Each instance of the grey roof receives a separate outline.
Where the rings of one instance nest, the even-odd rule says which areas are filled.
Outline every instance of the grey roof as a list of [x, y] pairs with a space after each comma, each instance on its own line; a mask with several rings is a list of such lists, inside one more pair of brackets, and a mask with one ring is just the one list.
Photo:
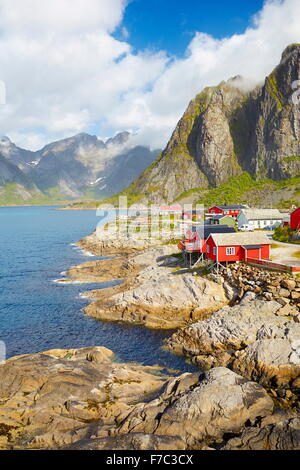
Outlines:
[[217, 205], [213, 207], [217, 207], [223, 210], [240, 210], [248, 208], [246, 207], [248, 206], [237, 204], [233, 205]]
[[234, 233], [212, 233], [211, 236], [215, 242], [216, 246], [220, 246], [241, 245], [241, 246], [254, 245], [271, 244], [271, 242], [264, 232], [236, 232]]
[[216, 215], [212, 217], [212, 220], [218, 220], [229, 217], [234, 220], [233, 217], [229, 216], [231, 215], [222, 214], [218, 214], [220, 215]]
[[234, 228], [230, 227], [226, 225], [198, 225], [196, 228], [197, 233], [199, 234], [200, 238], [205, 240], [213, 233], [225, 234], [226, 233], [236, 233]]
[[283, 220], [285, 214], [281, 213], [278, 209], [245, 209], [241, 211], [246, 217], [249, 220]]

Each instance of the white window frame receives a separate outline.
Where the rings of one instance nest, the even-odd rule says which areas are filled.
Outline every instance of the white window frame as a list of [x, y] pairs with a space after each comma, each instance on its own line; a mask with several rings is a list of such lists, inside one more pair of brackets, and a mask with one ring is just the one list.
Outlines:
[[213, 247], [213, 255], [216, 256], [217, 252], [217, 248], [215, 247]]
[[226, 247], [226, 256], [235, 256], [236, 252], [236, 251], [235, 247]]

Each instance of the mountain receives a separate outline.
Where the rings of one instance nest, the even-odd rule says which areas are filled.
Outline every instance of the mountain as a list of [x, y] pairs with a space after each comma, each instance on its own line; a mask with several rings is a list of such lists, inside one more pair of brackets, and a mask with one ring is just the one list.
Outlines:
[[295, 81], [300, 80], [300, 44], [293, 44], [285, 49], [280, 63], [266, 79], [264, 84], [250, 91], [246, 80], [238, 76], [216, 86], [206, 88], [190, 102], [187, 109], [177, 125], [165, 149], [155, 162], [141, 175], [127, 191], [139, 199], [146, 198], [153, 202], [181, 200], [188, 193], [194, 192], [199, 197], [212, 189], [231, 181], [237, 181], [246, 175], [255, 182], [288, 180], [300, 176], [300, 106], [297, 102], [298, 93], [295, 89]]
[[35, 157], [35, 153], [27, 150], [22, 149], [18, 147], [13, 143], [12, 143], [8, 137], [0, 137], [0, 155], [6, 158], [7, 161], [17, 166], [18, 168], [26, 173], [28, 173], [32, 167], [36, 164]]
[[9, 203], [14, 204], [20, 204], [33, 199], [40, 199], [41, 193], [32, 181], [15, 165], [9, 161], [2, 155], [0, 153], [0, 203], [3, 204]]
[[[115, 194], [128, 186], [156, 157], [159, 151], [150, 151], [148, 147], [132, 146], [130, 140], [132, 136], [127, 132], [122, 132], [105, 142], [92, 135], [82, 133], [69, 138], [54, 142], [35, 152], [27, 151], [16, 146], [6, 137], [0, 138], [0, 155], [2, 155], [0, 170], [0, 187], [9, 183], [19, 184], [22, 179], [23, 187], [37, 192], [46, 197], [61, 200], [81, 198], [93, 198], [97, 199]], [[9, 180], [7, 176], [7, 167], [11, 168]]]

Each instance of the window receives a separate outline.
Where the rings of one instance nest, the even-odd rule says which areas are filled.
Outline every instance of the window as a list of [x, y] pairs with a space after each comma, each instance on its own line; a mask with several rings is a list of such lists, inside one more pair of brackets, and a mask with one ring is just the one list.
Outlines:
[[217, 251], [215, 246], [213, 249], [213, 255], [216, 255]]
[[207, 245], [207, 253], [211, 252], [210, 251], [210, 247], [211, 246]]
[[226, 255], [230, 256], [235, 255], [235, 248], [233, 247], [227, 247], [226, 250]]

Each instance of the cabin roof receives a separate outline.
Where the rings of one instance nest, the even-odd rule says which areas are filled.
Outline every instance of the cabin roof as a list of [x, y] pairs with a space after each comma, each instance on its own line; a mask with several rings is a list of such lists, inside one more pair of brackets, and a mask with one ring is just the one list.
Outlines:
[[195, 230], [192, 231], [197, 232], [201, 239], [206, 239], [213, 233], [235, 233], [235, 229], [226, 225], [206, 225], [203, 224], [195, 226]]
[[254, 232], [246, 233], [237, 232], [233, 233], [212, 233], [210, 236], [213, 240], [216, 246], [230, 246], [234, 245], [249, 246], [271, 244], [271, 242], [265, 233], [259, 232]]
[[212, 206], [219, 208], [223, 210], [243, 210], [241, 209], [247, 208], [247, 206], [238, 204], [235, 204], [231, 205], [220, 205]]
[[213, 216], [213, 218], [211, 219], [215, 220], [219, 220], [225, 218], [232, 218], [230, 219], [235, 220], [229, 215], [224, 214], [221, 214]]
[[276, 219], [282, 220], [286, 214], [282, 213], [277, 209], [244, 209], [242, 212], [246, 217], [249, 220], [278, 220]]

